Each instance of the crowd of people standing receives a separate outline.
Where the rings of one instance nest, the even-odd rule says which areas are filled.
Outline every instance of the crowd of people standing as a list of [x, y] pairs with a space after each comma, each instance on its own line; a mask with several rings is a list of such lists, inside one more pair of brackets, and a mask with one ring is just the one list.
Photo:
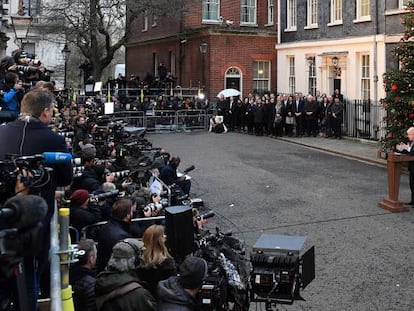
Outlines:
[[312, 136], [316, 137], [318, 134], [323, 137], [342, 138], [342, 125], [344, 113], [344, 108], [343, 95], [336, 89], [335, 93], [331, 96], [319, 93], [315, 96], [309, 95], [305, 96], [301, 93], [297, 93], [293, 95], [283, 94], [277, 95], [273, 93], [267, 94], [263, 96], [250, 94], [246, 98], [242, 99], [235, 97], [231, 97], [227, 99], [222, 96], [218, 100], [216, 109], [218, 115], [223, 117], [224, 124], [229, 131], [235, 131], [262, 136], [264, 135], [272, 137], [288, 136], [293, 137]]

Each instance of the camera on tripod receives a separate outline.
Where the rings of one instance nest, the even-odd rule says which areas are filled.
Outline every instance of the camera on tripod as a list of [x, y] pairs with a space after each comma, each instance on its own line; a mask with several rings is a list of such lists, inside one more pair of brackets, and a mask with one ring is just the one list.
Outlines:
[[303, 256], [298, 255], [307, 237], [262, 234], [253, 247], [253, 252], [250, 257], [252, 267], [252, 271], [250, 275], [251, 291], [251, 301], [256, 302], [264, 302], [266, 305], [266, 310], [272, 310], [272, 306], [279, 304], [292, 304], [296, 300], [304, 300], [300, 295], [300, 290], [305, 288], [312, 282], [315, 277], [315, 253], [313, 245]]

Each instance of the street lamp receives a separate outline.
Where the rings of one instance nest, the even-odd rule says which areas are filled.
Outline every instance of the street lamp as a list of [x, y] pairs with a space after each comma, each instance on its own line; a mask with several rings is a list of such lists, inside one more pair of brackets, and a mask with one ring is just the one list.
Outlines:
[[25, 15], [24, 9], [23, 0], [19, 0], [17, 14], [14, 14], [10, 16], [12, 25], [14, 31], [15, 37], [15, 42], [17, 46], [21, 49], [23, 49], [23, 39], [27, 39], [30, 29], [32, 22], [32, 17], [28, 15]]
[[71, 51], [68, 46], [66, 42], [64, 46], [64, 47], [61, 52], [62, 52], [64, 59], [65, 62], [64, 67], [64, 87], [66, 90], [67, 82], [67, 62], [68, 62]]
[[202, 83], [203, 89], [205, 86], [205, 54], [207, 53], [208, 47], [208, 43], [204, 42], [202, 42], [199, 47], [201, 55], [202, 55]]

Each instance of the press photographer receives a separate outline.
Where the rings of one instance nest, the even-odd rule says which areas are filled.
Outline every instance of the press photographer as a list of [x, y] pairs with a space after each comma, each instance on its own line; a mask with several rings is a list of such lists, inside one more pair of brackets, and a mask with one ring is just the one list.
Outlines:
[[1, 90], [2, 98], [0, 116], [2, 122], [4, 121], [9, 122], [15, 120], [18, 116], [20, 112], [20, 103], [24, 95], [24, 91], [22, 85], [19, 81], [18, 75], [12, 72], [9, 72], [5, 74], [4, 80], [0, 86]]
[[[54, 98], [51, 93], [41, 90], [34, 90], [25, 94], [22, 101], [21, 108], [22, 117], [4, 126], [0, 127], [0, 160], [5, 160], [7, 154], [12, 154], [20, 156], [28, 156], [45, 152], [67, 152], [67, 149], [64, 137], [52, 132], [48, 127], [53, 114], [54, 102]], [[54, 170], [50, 174], [50, 178], [45, 182], [29, 189], [29, 193], [39, 195], [45, 199], [48, 206], [48, 210], [46, 216], [42, 221], [46, 229], [46, 233], [41, 244], [40, 255], [25, 258], [23, 262], [25, 267], [31, 310], [36, 310], [37, 305], [38, 283], [38, 277], [45, 267], [48, 259], [49, 244], [50, 240], [49, 233], [49, 227], [50, 221], [54, 208], [54, 198], [56, 187], [62, 187], [70, 184], [72, 177], [72, 168], [70, 162], [52, 164], [48, 165]]]

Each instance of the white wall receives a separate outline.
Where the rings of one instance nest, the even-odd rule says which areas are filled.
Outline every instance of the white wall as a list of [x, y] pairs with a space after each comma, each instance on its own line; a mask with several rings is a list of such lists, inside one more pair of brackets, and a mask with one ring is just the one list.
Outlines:
[[347, 39], [292, 43], [277, 45], [278, 63], [278, 92], [289, 93], [289, 69], [288, 56], [295, 56], [296, 92], [308, 93], [308, 70], [306, 62], [306, 58], [310, 56], [315, 56], [317, 70], [317, 90], [329, 94], [333, 92], [333, 84], [330, 78], [332, 70], [332, 63], [331, 58], [336, 55], [340, 60], [339, 66], [342, 70], [341, 77], [341, 85], [342, 93], [349, 99], [361, 99], [361, 66], [360, 62], [362, 53], [370, 55], [371, 99], [376, 100], [374, 89], [376, 86], [377, 92], [377, 99], [381, 98], [385, 95], [382, 83], [382, 76], [385, 71], [385, 47], [384, 36], [377, 36], [378, 83], [374, 83], [374, 36]]

